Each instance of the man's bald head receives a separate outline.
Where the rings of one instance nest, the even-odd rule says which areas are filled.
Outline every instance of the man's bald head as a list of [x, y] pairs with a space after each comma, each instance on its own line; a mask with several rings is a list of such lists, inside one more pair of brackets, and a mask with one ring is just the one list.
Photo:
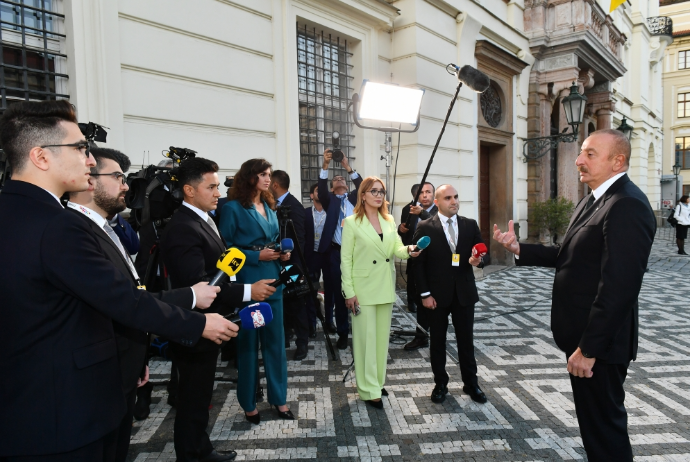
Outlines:
[[459, 205], [459, 199], [457, 191], [452, 185], [446, 184], [439, 186], [436, 190], [434, 201], [438, 208], [441, 214], [447, 217], [450, 217], [458, 213]]

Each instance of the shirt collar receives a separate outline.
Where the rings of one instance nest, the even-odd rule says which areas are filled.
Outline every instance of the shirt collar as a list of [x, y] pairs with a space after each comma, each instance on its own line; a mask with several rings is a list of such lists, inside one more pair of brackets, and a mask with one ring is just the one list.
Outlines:
[[457, 219], [457, 215], [455, 215], [448, 217], [441, 213], [439, 209], [438, 216], [439, 218], [443, 224], [447, 224], [448, 218], [452, 219], [452, 223], [455, 223]]
[[593, 197], [597, 200], [605, 194], [605, 193], [613, 183], [626, 174], [626, 172], [622, 172], [610, 178], [600, 185], [599, 187], [592, 191]]
[[289, 193], [289, 191], [283, 194], [283, 195], [276, 199], [278, 204], [282, 204], [282, 203], [288, 195]]
[[58, 203], [62, 206], [62, 204], [59, 197], [50, 191], [44, 188], [40, 188], [42, 189], [48, 193], [55, 198]]
[[79, 204], [74, 203], [70, 201], [67, 204], [68, 207], [73, 209], [85, 215], [97, 224], [101, 229], [107, 224], [107, 220], [95, 211], [89, 208]]
[[209, 217], [208, 213], [196, 207], [185, 201], [183, 201], [182, 204], [190, 209], [196, 213], [200, 218], [206, 222], [208, 221]]

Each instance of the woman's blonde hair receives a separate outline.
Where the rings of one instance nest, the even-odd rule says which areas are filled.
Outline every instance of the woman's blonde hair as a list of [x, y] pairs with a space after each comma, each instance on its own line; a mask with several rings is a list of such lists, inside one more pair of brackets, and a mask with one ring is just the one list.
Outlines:
[[[385, 184], [379, 177], [371, 176], [363, 180], [358, 189], [357, 203], [354, 209], [355, 220], [359, 220], [361, 222], [362, 218], [365, 214], [364, 196], [373, 186], [377, 182], [379, 182], [385, 190]], [[389, 221], [393, 221], [393, 217], [389, 214], [388, 209], [389, 204], [384, 195], [382, 203], [378, 210], [385, 220]]]

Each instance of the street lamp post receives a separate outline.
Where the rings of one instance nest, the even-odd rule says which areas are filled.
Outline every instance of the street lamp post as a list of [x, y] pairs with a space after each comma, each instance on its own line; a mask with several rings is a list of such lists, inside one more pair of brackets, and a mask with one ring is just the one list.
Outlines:
[[676, 189], [676, 193], [675, 195], [676, 199], [676, 203], [678, 202], [679, 198], [678, 189], [679, 191], [679, 185], [678, 183], [680, 171], [682, 167], [678, 162], [677, 160], [676, 163], [672, 167], [676, 182], [675, 183]]
[[620, 126], [616, 129], [619, 131], [623, 132], [623, 134], [627, 137], [630, 142], [632, 134], [633, 131], [633, 127], [628, 124], [627, 125], [627, 120], [625, 116], [623, 116], [623, 119]]
[[574, 82], [570, 89], [570, 94], [561, 100], [564, 109], [567, 122], [572, 128], [572, 133], [566, 133], [567, 127], [558, 135], [530, 138], [524, 139], [523, 152], [524, 162], [541, 158], [560, 143], [574, 142], [578, 140], [578, 130], [579, 126], [583, 121], [585, 108], [587, 101], [587, 97], [578, 92], [578, 87]]

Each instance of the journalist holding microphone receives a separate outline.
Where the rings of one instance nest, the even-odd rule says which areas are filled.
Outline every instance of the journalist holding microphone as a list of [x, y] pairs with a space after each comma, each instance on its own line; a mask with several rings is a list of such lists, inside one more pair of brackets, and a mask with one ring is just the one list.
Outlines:
[[418, 256], [414, 245], [406, 246], [402, 243], [392, 216], [388, 212], [388, 203], [385, 198], [385, 189], [382, 181], [376, 177], [368, 177], [361, 184], [353, 214], [345, 219], [342, 241], [341, 256], [342, 288], [347, 308], [353, 312], [353, 352], [359, 397], [375, 408], [384, 408], [380, 396], [385, 393], [384, 389], [392, 311], [392, 305], [395, 299], [395, 277], [394, 256], [404, 259]]
[[[279, 279], [281, 265], [278, 260], [289, 261], [290, 253], [282, 253], [266, 246], [279, 240], [279, 227], [275, 209], [275, 200], [269, 189], [271, 181], [271, 164], [263, 159], [251, 159], [243, 163], [235, 177], [230, 200], [223, 207], [219, 228], [229, 247], [238, 247], [247, 257], [244, 267], [237, 275], [238, 282], [250, 283], [263, 279]], [[259, 329], [241, 329], [238, 338], [238, 371], [239, 379], [237, 387], [238, 402], [245, 412], [246, 419], [253, 424], [260, 424], [260, 416], [256, 407], [256, 392], [259, 382], [258, 350], [260, 340], [267, 382], [268, 402], [275, 406], [280, 418], [291, 420], [295, 418], [286, 405], [287, 393], [287, 365], [284, 340], [282, 287], [265, 300], [270, 303], [273, 314], [273, 321]]]

